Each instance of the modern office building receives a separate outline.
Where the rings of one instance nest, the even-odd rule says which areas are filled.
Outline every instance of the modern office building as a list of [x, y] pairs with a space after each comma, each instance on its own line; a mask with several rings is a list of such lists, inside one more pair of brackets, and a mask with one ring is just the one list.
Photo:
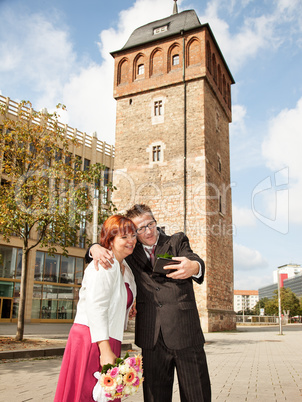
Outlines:
[[263, 287], [259, 289], [259, 300], [266, 297], [270, 299], [275, 295], [275, 293], [278, 289], [278, 271], [280, 276], [280, 287], [290, 288], [294, 294], [298, 297], [302, 297], [302, 269], [301, 265], [295, 264], [286, 264], [286, 265], [278, 267], [278, 269], [273, 272], [273, 279], [274, 283], [270, 285]]
[[293, 278], [301, 274], [302, 274], [302, 269], [301, 265], [290, 263], [292, 264], [288, 264], [280, 266], [277, 270], [273, 271], [273, 283], [278, 283], [278, 272], [280, 276], [280, 282], [282, 286], [282, 284], [284, 280]]
[[[29, 253], [29, 271], [27, 281], [25, 315], [26, 322], [38, 322], [65, 321], [70, 322], [74, 319], [76, 305], [78, 298], [78, 291], [82, 281], [84, 266], [84, 257], [86, 249], [84, 234], [85, 226], [79, 233], [74, 245], [68, 249], [68, 257], [64, 256], [58, 252], [53, 256], [49, 256], [45, 248], [33, 248]], [[0, 322], [9, 322], [16, 321], [18, 312], [21, 272], [22, 242], [20, 238], [12, 236], [9, 243], [5, 242], [1, 236], [1, 227], [0, 230]], [[114, 159], [114, 147], [107, 144], [97, 139], [96, 135], [92, 136], [62, 124], [61, 126], [65, 131], [67, 138], [77, 137], [79, 145], [73, 149], [83, 171], [90, 165], [98, 162], [106, 166], [103, 183], [106, 188], [108, 181], [112, 181], [112, 174]], [[11, 100], [0, 95], [0, 105], [7, 108], [7, 112], [12, 119], [17, 116], [18, 104]], [[29, 244], [34, 244], [36, 233], [32, 232]], [[103, 198], [103, 205], [107, 203], [107, 198]], [[1, 115], [0, 117], [0, 130], [1, 126]], [[3, 174], [2, 180], [6, 179]]]

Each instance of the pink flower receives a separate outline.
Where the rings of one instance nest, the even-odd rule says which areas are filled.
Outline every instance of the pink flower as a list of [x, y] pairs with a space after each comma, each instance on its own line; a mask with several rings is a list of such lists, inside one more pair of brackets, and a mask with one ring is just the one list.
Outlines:
[[120, 385], [119, 385], [116, 387], [116, 391], [119, 393], [121, 393], [124, 387], [121, 383]]
[[134, 383], [133, 381], [133, 386], [138, 386], [140, 383], [140, 381], [138, 377], [137, 377], [135, 381]]
[[127, 362], [130, 366], [131, 367], [135, 366], [136, 364], [136, 359], [133, 357], [129, 357], [127, 360]]
[[119, 368], [117, 367], [113, 367], [115, 368], [112, 368], [110, 372], [111, 376], [111, 377], [115, 378], [119, 373]]

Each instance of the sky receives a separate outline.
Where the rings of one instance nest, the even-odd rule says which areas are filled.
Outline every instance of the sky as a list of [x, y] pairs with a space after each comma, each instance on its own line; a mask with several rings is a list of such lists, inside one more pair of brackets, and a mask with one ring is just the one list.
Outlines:
[[[300, 0], [178, 0], [179, 12], [191, 9], [195, 10], [202, 24], [209, 23], [235, 81], [231, 88], [233, 121], [230, 125], [230, 144], [234, 234], [234, 289], [256, 290], [273, 282], [273, 272], [277, 267], [288, 264], [302, 264], [302, 248], [301, 243], [302, 215], [300, 205], [302, 194], [302, 84], [301, 74], [302, 64], [302, 5]], [[113, 97], [113, 59], [109, 52], [121, 49], [134, 29], [145, 24], [172, 15], [174, 1], [170, 0], [72, 0], [0, 0], [1, 23], [0, 28], [0, 94], [15, 101], [29, 100], [37, 111], [45, 107], [51, 112], [59, 102], [65, 104], [68, 110], [61, 115], [61, 121], [90, 134], [96, 132], [99, 139], [114, 145], [115, 117], [115, 101]]]

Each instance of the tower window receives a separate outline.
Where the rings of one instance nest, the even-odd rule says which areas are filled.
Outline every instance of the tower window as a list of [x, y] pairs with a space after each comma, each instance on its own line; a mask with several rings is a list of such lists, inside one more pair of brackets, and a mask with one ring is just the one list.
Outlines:
[[144, 64], [140, 64], [139, 66], [138, 64], [138, 75], [143, 75], [144, 73]]
[[164, 25], [166, 26], [162, 26], [154, 29], [153, 32], [154, 35], [161, 34], [159, 33], [166, 32], [168, 29], [168, 25]]
[[172, 66], [179, 65], [179, 55], [177, 54], [178, 55], [174, 55], [172, 58], [172, 65], [174, 65]]
[[221, 173], [222, 167], [221, 159], [219, 155], [218, 158], [218, 162], [217, 160], [218, 164], [218, 172]]
[[223, 213], [222, 206], [222, 197], [223, 196], [219, 195], [219, 212], [222, 213]]
[[162, 108], [163, 110], [163, 105], [161, 100], [157, 101], [155, 101], [154, 104], [154, 116], [161, 116], [163, 111]]
[[152, 147], [152, 161], [155, 162], [159, 162], [161, 159], [161, 146], [159, 145], [157, 145]]

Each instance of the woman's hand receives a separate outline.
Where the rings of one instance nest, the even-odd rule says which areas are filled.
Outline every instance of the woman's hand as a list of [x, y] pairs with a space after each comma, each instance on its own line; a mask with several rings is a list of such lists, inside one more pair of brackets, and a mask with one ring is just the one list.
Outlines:
[[98, 265], [100, 263], [101, 266], [105, 269], [106, 269], [110, 268], [114, 261], [113, 260], [113, 252], [103, 247], [98, 244], [93, 244], [90, 249], [90, 253], [93, 259], [95, 268], [98, 272], [99, 268]]
[[137, 313], [136, 306], [136, 301], [134, 301], [129, 312], [129, 319], [134, 319]]
[[105, 341], [98, 342], [98, 344], [100, 351], [100, 362], [101, 366], [103, 366], [107, 364], [113, 364], [113, 366], [116, 362], [117, 356], [113, 353], [109, 343], [109, 340], [105, 340]]

